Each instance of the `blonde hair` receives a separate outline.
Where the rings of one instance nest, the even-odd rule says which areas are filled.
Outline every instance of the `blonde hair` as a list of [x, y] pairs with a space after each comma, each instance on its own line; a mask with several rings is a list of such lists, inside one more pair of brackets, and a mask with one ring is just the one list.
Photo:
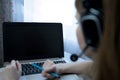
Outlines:
[[120, 30], [119, 32], [120, 28], [120, 20], [119, 22], [120, 16], [120, 0], [103, 0], [104, 10], [105, 19], [104, 20], [104, 30], [103, 37], [101, 41], [101, 44], [98, 51], [98, 54], [95, 61], [94, 68], [95, 66], [94, 70], [93, 75], [93, 80], [119, 80], [120, 78]]
[[75, 0], [75, 6], [77, 10], [77, 11], [80, 15], [82, 13], [84, 9], [82, 5], [82, 1], [80, 0]]
[[[97, 59], [95, 59], [92, 71], [93, 74], [92, 75], [93, 80], [119, 80], [120, 78], [120, 47], [119, 49], [120, 45], [120, 19], [119, 21], [120, 17], [120, 0], [103, 0], [104, 16], [105, 16], [104, 19], [104, 27], [103, 36], [101, 42], [101, 43], [98, 49], [97, 56], [95, 58]], [[81, 11], [82, 13], [84, 9], [83, 8], [81, 2], [81, 0], [76, 0], [75, 4], [76, 6], [76, 8], [79, 14], [81, 14]]]

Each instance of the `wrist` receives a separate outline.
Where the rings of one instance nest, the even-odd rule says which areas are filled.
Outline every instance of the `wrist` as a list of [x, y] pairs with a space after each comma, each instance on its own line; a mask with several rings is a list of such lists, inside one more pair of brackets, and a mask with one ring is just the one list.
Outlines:
[[56, 68], [56, 73], [60, 74], [64, 73], [64, 64], [60, 64], [62, 63], [58, 64], [55, 64]]

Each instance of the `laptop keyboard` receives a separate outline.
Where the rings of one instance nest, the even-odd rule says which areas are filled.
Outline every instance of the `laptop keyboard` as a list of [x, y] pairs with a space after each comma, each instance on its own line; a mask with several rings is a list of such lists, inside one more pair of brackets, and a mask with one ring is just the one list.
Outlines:
[[[40, 71], [38, 68], [36, 68], [30, 64], [22, 64], [22, 75], [26, 75], [35, 74], [41, 73], [41, 69]], [[65, 60], [57, 60], [52, 62], [56, 63], [54, 64], [62, 63], [66, 63]], [[44, 62], [41, 62], [37, 63], [33, 63], [39, 66], [41, 66], [45, 63]]]

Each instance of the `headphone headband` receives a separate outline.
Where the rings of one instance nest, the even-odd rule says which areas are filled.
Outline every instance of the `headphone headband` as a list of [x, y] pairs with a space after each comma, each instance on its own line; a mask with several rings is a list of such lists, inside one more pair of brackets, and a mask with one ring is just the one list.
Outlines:
[[82, 0], [83, 7], [87, 9], [93, 8], [97, 9], [101, 9], [102, 7], [102, 0]]

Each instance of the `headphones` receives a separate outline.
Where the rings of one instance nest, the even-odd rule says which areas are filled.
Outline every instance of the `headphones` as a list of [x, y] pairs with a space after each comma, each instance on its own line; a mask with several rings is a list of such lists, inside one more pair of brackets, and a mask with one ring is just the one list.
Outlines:
[[85, 41], [88, 47], [89, 46], [95, 48], [97, 48], [99, 44], [102, 34], [103, 30], [103, 15], [102, 4], [102, 0], [82, 0], [83, 6], [85, 9], [86, 10], [82, 13], [80, 21], [82, 22], [80, 22], [82, 26], [81, 25], [83, 33], [85, 40]]
[[82, 53], [79, 55], [74, 54], [70, 57], [72, 61], [76, 61], [78, 58], [78, 57], [82, 56], [82, 54], [89, 48], [87, 47], [92, 47], [93, 49], [97, 49], [100, 41], [101, 39], [101, 38], [103, 31], [103, 15], [102, 4], [102, 0], [82, 0], [83, 8], [84, 6], [85, 10], [82, 14], [80, 20], [81, 25], [85, 41], [87, 46], [83, 49]]

